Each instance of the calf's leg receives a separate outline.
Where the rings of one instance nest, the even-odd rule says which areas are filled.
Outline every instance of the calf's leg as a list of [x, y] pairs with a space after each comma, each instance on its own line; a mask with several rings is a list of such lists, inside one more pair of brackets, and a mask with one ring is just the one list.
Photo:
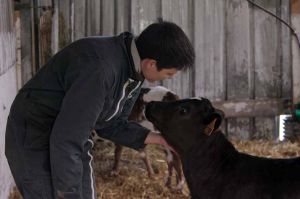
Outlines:
[[139, 152], [140, 155], [146, 167], [148, 174], [149, 178], [154, 178], [154, 172], [152, 166], [145, 148], [144, 149], [140, 149]]
[[114, 158], [114, 162], [113, 167], [111, 173], [111, 175], [116, 176], [119, 174], [119, 164], [123, 148], [123, 146], [116, 144], [115, 145]]

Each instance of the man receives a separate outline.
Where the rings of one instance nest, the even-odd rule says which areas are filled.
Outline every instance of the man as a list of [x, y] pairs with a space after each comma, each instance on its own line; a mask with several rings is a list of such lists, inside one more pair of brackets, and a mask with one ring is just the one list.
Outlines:
[[112, 141], [135, 149], [143, 148], [147, 144], [160, 144], [169, 147], [165, 140], [160, 136], [134, 122], [128, 122], [127, 118], [138, 96], [142, 84], [145, 79], [151, 82], [171, 78], [178, 71], [192, 66], [195, 58], [193, 47], [184, 33], [176, 24], [168, 22], [159, 22], [149, 26], [134, 40], [132, 34], [126, 32], [114, 37], [90, 37], [79, 40], [66, 47], [55, 55], [18, 93], [11, 108], [6, 131], [6, 156], [14, 178], [18, 188], [25, 199], [63, 198], [68, 199], [89, 199], [96, 198], [91, 162], [93, 158], [89, 152], [93, 144], [89, 138], [91, 130], [95, 129], [99, 135]]

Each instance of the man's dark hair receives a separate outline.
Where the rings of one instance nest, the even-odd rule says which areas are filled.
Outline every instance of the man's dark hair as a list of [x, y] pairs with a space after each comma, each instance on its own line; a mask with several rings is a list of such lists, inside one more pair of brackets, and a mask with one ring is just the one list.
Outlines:
[[195, 54], [193, 46], [184, 32], [179, 26], [174, 23], [160, 20], [158, 23], [154, 23], [148, 26], [137, 38], [136, 43], [141, 59], [149, 58], [157, 61], [157, 66], [158, 70], [166, 68], [175, 68], [179, 70], [184, 70], [193, 66], [195, 58]]

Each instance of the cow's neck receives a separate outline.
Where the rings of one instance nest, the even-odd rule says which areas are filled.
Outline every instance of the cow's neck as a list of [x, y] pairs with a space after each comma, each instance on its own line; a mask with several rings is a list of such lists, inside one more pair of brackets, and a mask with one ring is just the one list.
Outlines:
[[211, 136], [204, 138], [206, 137], [199, 138], [190, 151], [182, 156], [182, 160], [184, 172], [186, 178], [190, 189], [194, 187], [196, 182], [193, 182], [193, 179], [197, 179], [197, 187], [199, 187], [199, 183], [203, 184], [202, 188], [209, 186], [216, 186], [212, 180], [218, 179], [224, 177], [222, 176], [224, 165], [227, 165], [229, 161], [234, 161], [235, 154], [238, 153], [234, 147], [226, 138], [221, 131], [216, 131]]

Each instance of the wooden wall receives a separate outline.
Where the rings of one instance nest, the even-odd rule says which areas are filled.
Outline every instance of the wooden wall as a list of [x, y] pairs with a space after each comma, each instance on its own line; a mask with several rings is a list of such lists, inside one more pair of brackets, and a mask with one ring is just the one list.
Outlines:
[[1, 12], [0, 17], [0, 76], [2, 75], [8, 70], [12, 67], [15, 66], [15, 61], [16, 63], [15, 56], [16, 52], [15, 45], [16, 41], [15, 40], [14, 28], [13, 11], [13, 4], [8, 2], [4, 0], [0, 0], [0, 9]]
[[13, 181], [8, 165], [7, 160], [5, 156], [5, 136], [6, 124], [10, 108], [17, 91], [16, 64], [16, 41], [14, 25], [13, 4], [12, 0], [0, 0], [0, 199], [7, 199], [9, 195]]
[[[195, 47], [196, 55], [195, 68], [184, 73], [179, 74], [174, 79], [156, 83], [169, 87], [182, 97], [203, 96], [215, 101], [218, 106], [225, 110], [229, 116], [224, 126], [228, 135], [239, 138], [275, 137], [275, 116], [284, 111], [285, 99], [292, 98], [292, 79], [291, 40], [290, 30], [273, 17], [244, 0], [100, 0], [65, 0], [56, 2], [53, 20], [57, 20], [59, 25], [53, 27], [58, 28], [57, 39], [52, 39], [52, 44], [58, 42], [59, 49], [73, 41], [86, 36], [97, 35], [115, 35], [125, 31], [130, 31], [137, 35], [146, 27], [159, 17], [176, 23], [183, 28]], [[254, 1], [290, 23], [290, 0], [256, 0]], [[43, 0], [36, 0], [40, 7], [50, 2]], [[254, 110], [260, 112], [256, 117]], [[44, 12], [39, 12], [41, 17]], [[232, 106], [228, 106], [231, 102]]]

